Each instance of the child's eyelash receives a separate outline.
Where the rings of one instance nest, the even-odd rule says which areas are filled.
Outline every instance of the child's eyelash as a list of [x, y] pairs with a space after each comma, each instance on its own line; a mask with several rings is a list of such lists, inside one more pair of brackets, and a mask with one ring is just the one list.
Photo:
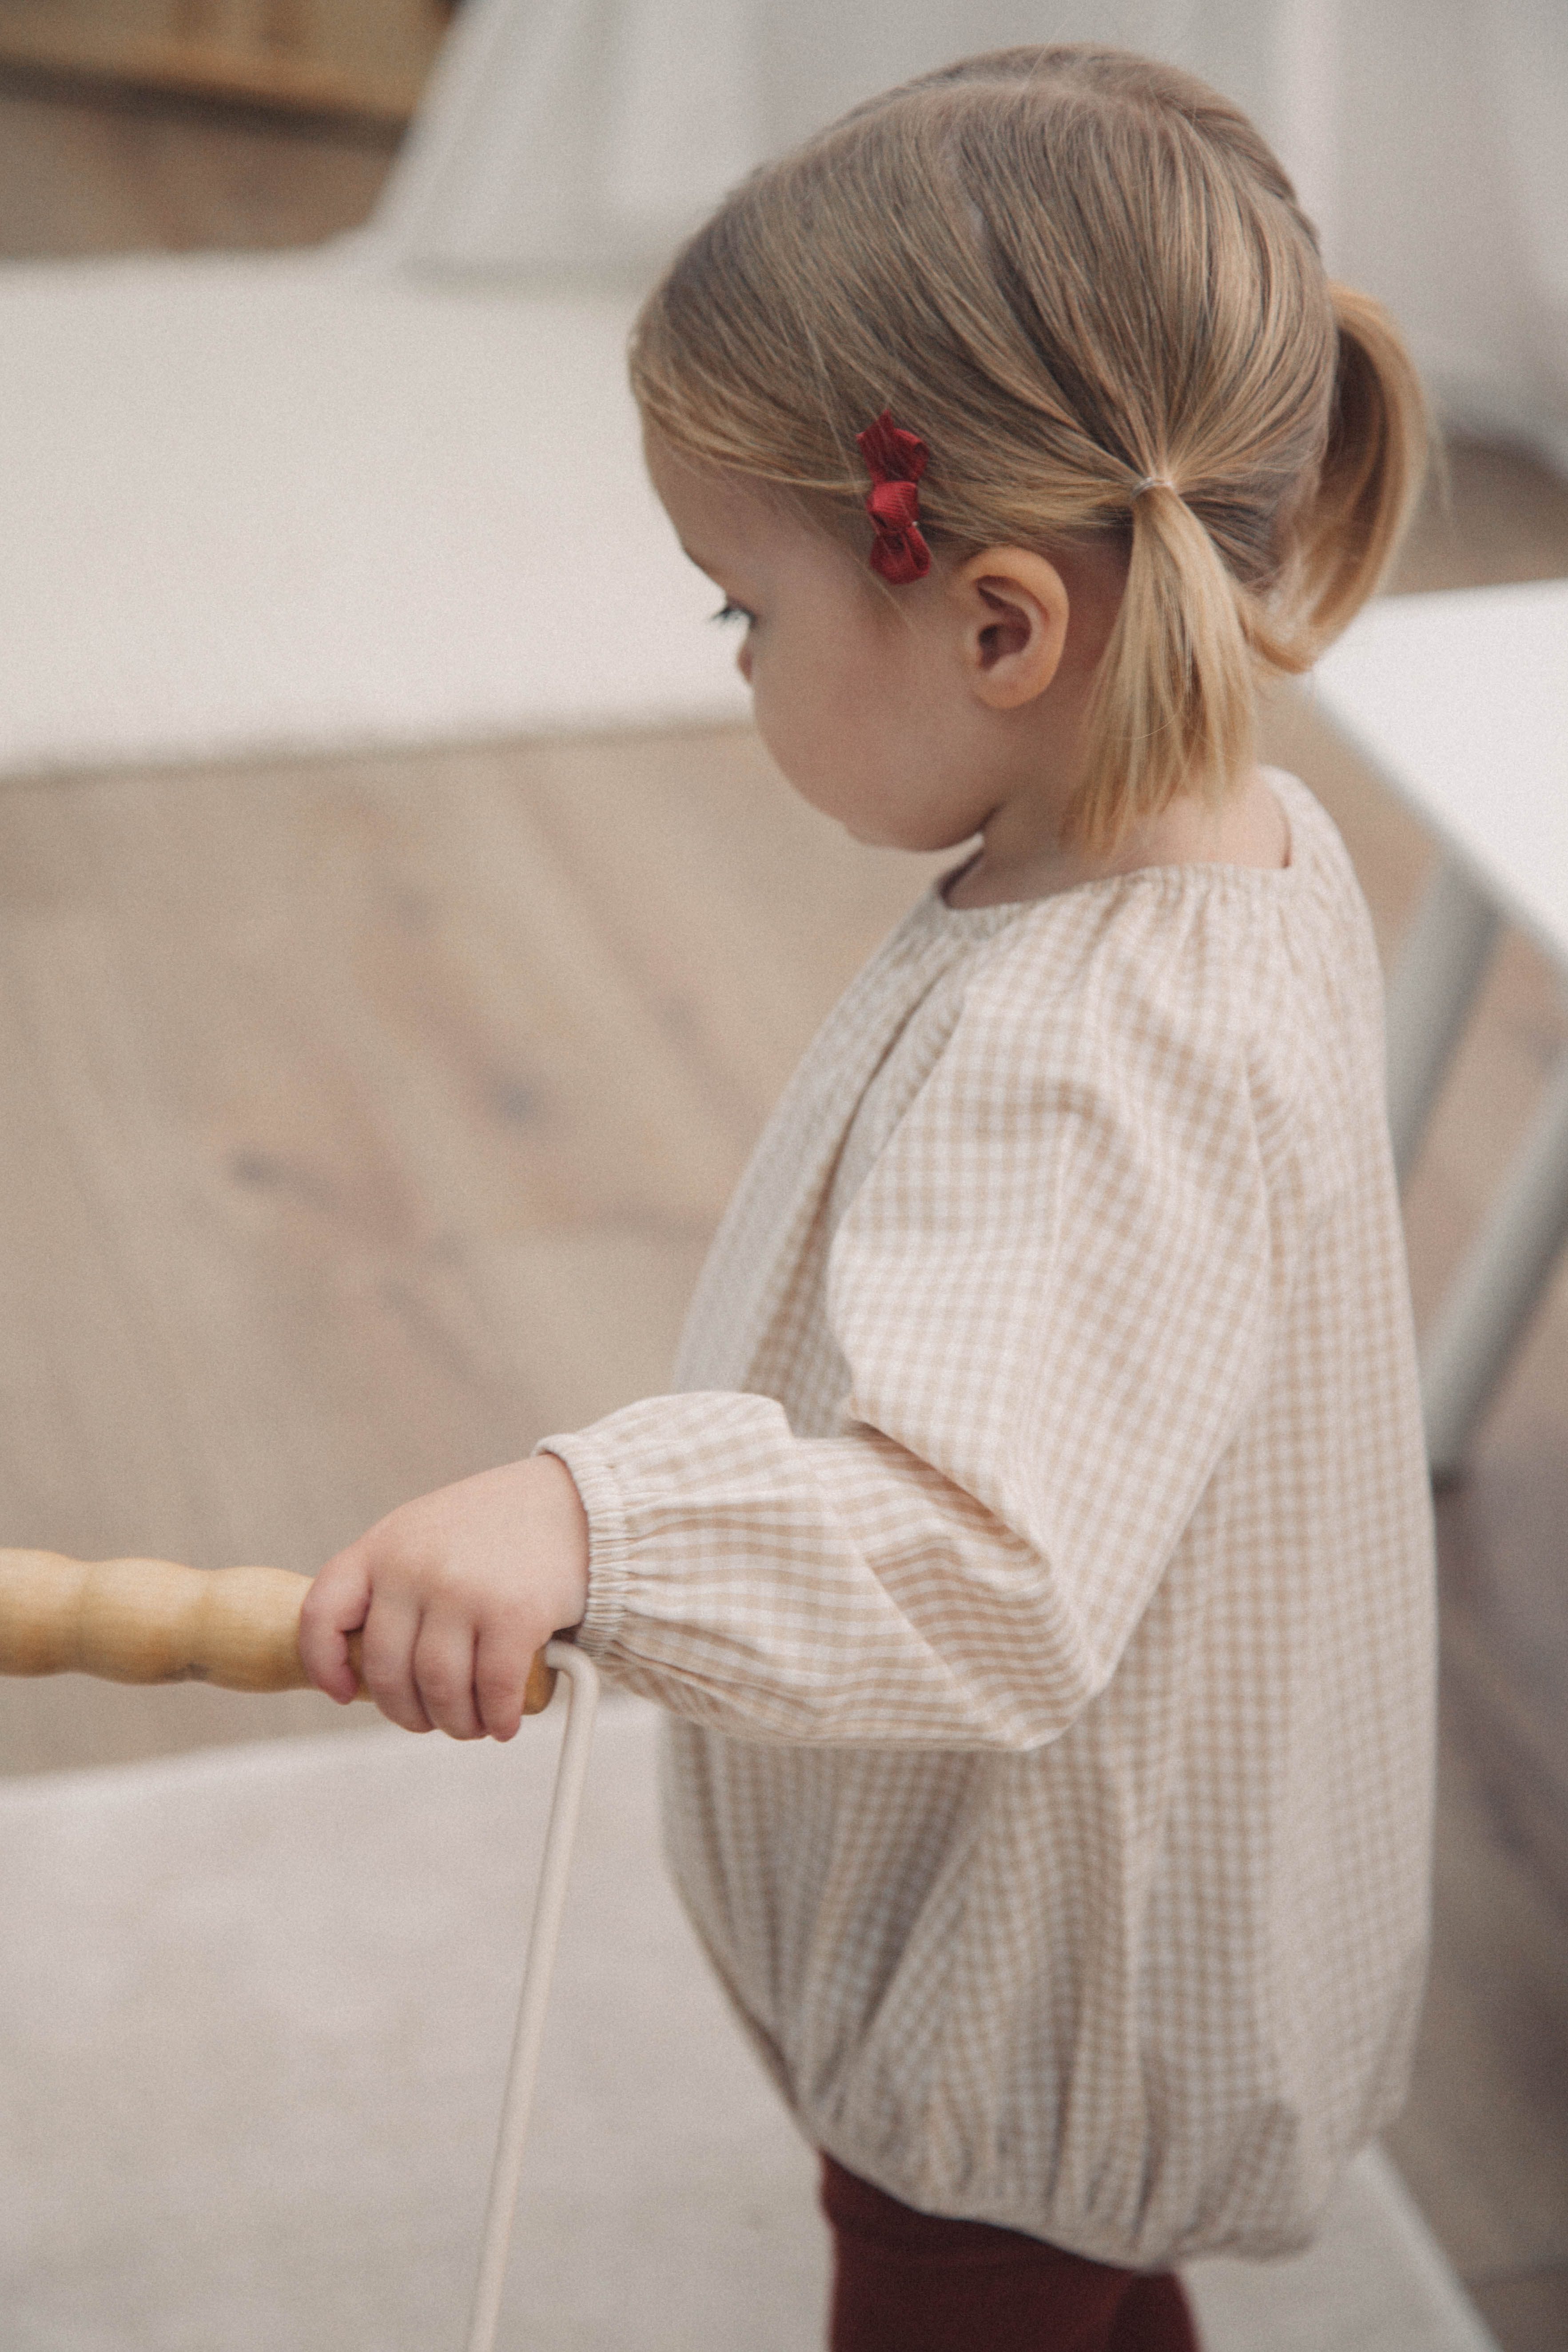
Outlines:
[[710, 617], [715, 623], [722, 625], [736, 620], [744, 620], [749, 625], [754, 617], [749, 610], [728, 598]]

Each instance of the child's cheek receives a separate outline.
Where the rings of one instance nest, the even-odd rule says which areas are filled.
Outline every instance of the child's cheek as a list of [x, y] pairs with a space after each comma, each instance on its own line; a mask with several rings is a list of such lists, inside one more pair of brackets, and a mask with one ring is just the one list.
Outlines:
[[759, 735], [784, 777], [806, 802], [825, 814], [837, 814], [831, 780], [835, 762], [811, 712], [785, 698], [759, 691], [754, 698], [755, 719]]

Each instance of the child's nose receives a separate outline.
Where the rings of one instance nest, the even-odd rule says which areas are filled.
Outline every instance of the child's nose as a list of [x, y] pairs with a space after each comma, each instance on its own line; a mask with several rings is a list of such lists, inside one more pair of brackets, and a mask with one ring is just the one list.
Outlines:
[[742, 677], [750, 685], [752, 677], [752, 664], [751, 648], [749, 643], [742, 644], [737, 652], [735, 665]]

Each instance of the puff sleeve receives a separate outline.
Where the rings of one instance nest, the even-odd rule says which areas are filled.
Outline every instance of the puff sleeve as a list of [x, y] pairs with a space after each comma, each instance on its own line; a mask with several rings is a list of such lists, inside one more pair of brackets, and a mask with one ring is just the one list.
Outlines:
[[580, 1638], [614, 1676], [686, 1718], [744, 1738], [1031, 1750], [1058, 1736], [1109, 1682], [1264, 1373], [1281, 1239], [1235, 992], [1194, 990], [1180, 938], [1150, 959], [1121, 935], [1066, 989], [1033, 989], [1019, 953], [990, 958], [966, 986], [946, 1042], [872, 1160], [833, 1234], [822, 1307], [841, 1377], [836, 1433], [801, 1438], [775, 1398], [737, 1391], [654, 1397], [547, 1444], [574, 1472], [591, 1522], [591, 1594]]

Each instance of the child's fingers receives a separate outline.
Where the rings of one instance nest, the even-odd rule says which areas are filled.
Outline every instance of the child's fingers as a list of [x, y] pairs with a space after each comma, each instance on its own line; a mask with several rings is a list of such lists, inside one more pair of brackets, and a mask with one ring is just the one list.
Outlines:
[[456, 1739], [468, 1740], [485, 1736], [474, 1696], [475, 1640], [471, 1621], [461, 1615], [427, 1610], [420, 1623], [413, 1652], [413, 1683], [429, 1722]]
[[362, 1673], [366, 1688], [381, 1711], [405, 1730], [423, 1733], [435, 1727], [420, 1698], [414, 1676], [413, 1661], [421, 1619], [413, 1601], [382, 1587], [375, 1591], [364, 1625], [362, 1644]]
[[300, 1657], [313, 1685], [342, 1705], [357, 1696], [358, 1682], [349, 1660], [347, 1636], [363, 1624], [369, 1602], [371, 1580], [353, 1549], [330, 1560], [313, 1581], [302, 1605], [299, 1638]]
[[525, 1632], [511, 1618], [481, 1628], [474, 1657], [473, 1687], [481, 1729], [500, 1742], [512, 1738], [521, 1723], [524, 1694], [535, 1648]]

